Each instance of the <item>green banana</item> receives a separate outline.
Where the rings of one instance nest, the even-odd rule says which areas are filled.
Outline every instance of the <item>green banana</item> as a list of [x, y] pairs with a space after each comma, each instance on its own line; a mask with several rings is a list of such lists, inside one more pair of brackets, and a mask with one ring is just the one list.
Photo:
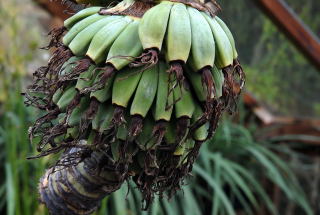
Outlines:
[[130, 99], [135, 91], [142, 75], [142, 72], [139, 70], [142, 68], [131, 68], [127, 67], [117, 73], [113, 84], [112, 95], [112, 104], [122, 107], [127, 107]]
[[[111, 88], [114, 81], [115, 76], [114, 74], [109, 78], [108, 78], [104, 86], [101, 90], [96, 90], [98, 91], [91, 92], [90, 97], [90, 98], [94, 98], [98, 100], [101, 103], [106, 102], [110, 97], [111, 99]], [[95, 80], [94, 83], [96, 83], [100, 80], [99, 75], [100, 74], [104, 72], [102, 71], [97, 71], [97, 75]]]
[[101, 133], [107, 130], [111, 125], [111, 120], [113, 115], [114, 109], [114, 108], [112, 105], [103, 103], [99, 105], [97, 113], [92, 121], [92, 129], [100, 133]]
[[94, 144], [94, 140], [96, 135], [96, 132], [93, 130], [91, 130], [88, 135], [87, 139], [87, 143], [85, 144], [90, 145]]
[[64, 45], [68, 46], [71, 42], [77, 35], [79, 33], [84, 29], [93, 23], [97, 21], [106, 17], [98, 14], [94, 14], [80, 21], [73, 26], [63, 38], [62, 41]]
[[171, 11], [169, 21], [167, 34], [166, 38], [167, 50], [166, 52], [169, 62], [176, 61], [181, 61], [184, 63], [186, 63], [190, 53], [191, 45], [191, 27], [189, 15], [187, 9], [185, 5], [181, 3], [174, 3]]
[[56, 120], [57, 120], [59, 124], [63, 123], [65, 120], [66, 114], [64, 113], [60, 113], [57, 118]]
[[67, 107], [75, 97], [77, 95], [77, 91], [74, 87], [70, 87], [70, 88], [66, 90], [60, 98], [56, 105], [58, 106], [61, 111], [65, 111]]
[[111, 46], [116, 39], [122, 31], [126, 28], [129, 23], [133, 21], [132, 19], [128, 17], [124, 17], [123, 19], [117, 20], [114, 21], [105, 26], [100, 30], [99, 30], [93, 38], [91, 42], [87, 52], [86, 55], [91, 59], [97, 64], [101, 63], [105, 61], [108, 54], [108, 52]]
[[120, 148], [119, 146], [121, 143], [120, 141], [116, 141], [112, 143], [111, 144], [111, 152], [113, 156], [114, 161], [119, 161], [120, 157], [120, 150], [119, 152]]
[[[190, 70], [189, 68], [185, 68], [186, 74], [187, 77], [190, 82], [195, 93], [199, 100], [199, 101], [204, 102], [207, 100], [207, 94], [208, 90], [206, 85], [203, 85], [202, 78], [201, 74]], [[210, 99], [214, 98], [214, 90], [211, 90], [211, 94]]]
[[90, 101], [89, 97], [87, 95], [86, 97], [82, 97], [80, 102], [78, 106], [75, 108], [73, 110], [71, 114], [67, 119], [67, 124], [71, 127], [78, 125], [79, 125], [80, 121], [82, 118], [83, 113], [85, 112], [89, 105]]
[[218, 98], [222, 97], [224, 80], [224, 76], [222, 70], [218, 70], [214, 65], [212, 72], [215, 85], [215, 87], [216, 97]]
[[140, 149], [145, 150], [154, 149], [154, 148], [156, 145], [156, 141], [153, 135], [153, 128], [155, 124], [154, 120], [150, 117], [147, 117], [144, 119], [142, 132], [138, 135], [135, 141], [140, 148]]
[[76, 35], [75, 37], [68, 46], [74, 55], [78, 56], [82, 56], [86, 53], [91, 42], [96, 33], [103, 27], [109, 24], [110, 22], [123, 18], [122, 16], [117, 16], [113, 15], [115, 16], [106, 16], [102, 19], [91, 24]]
[[110, 49], [108, 54], [106, 63], [108, 63], [112, 65], [117, 70], [119, 70], [123, 68], [129, 64], [133, 59], [134, 58], [142, 54], [142, 46], [140, 40], [139, 41], [138, 29], [140, 21], [141, 20], [137, 19], [130, 23], [125, 29], [117, 38], [114, 42]]
[[65, 138], [66, 139], [74, 139], [78, 137], [79, 133], [79, 127], [77, 126], [69, 128], [68, 127], [67, 132]]
[[80, 75], [77, 81], [75, 88], [79, 91], [80, 91], [85, 88], [91, 86], [94, 80], [96, 72], [95, 69], [97, 68], [93, 65], [91, 65], [88, 70], [80, 74]]
[[173, 91], [175, 103], [175, 115], [177, 119], [177, 128], [176, 132], [177, 132], [176, 142], [179, 146], [186, 139], [189, 129], [190, 123], [190, 119], [191, 119], [195, 109], [195, 106], [192, 95], [189, 88], [188, 84], [185, 79], [184, 82], [182, 86], [180, 87], [176, 87]]
[[74, 25], [81, 20], [85, 18], [94, 14], [98, 13], [99, 11], [102, 7], [89, 7], [80, 11], [64, 21], [64, 25], [67, 29], [71, 29], [73, 25]]
[[[53, 143], [58, 144], [59, 144], [65, 140], [65, 134], [58, 134], [60, 135], [55, 135], [53, 139]], [[62, 124], [65, 120], [66, 114], [62, 113], [63, 114], [59, 114], [56, 120], [57, 120], [59, 124]]]
[[167, 124], [166, 131], [165, 135], [164, 136], [165, 142], [169, 145], [175, 144], [176, 142], [176, 125], [175, 121], [171, 121], [171, 122]]
[[181, 144], [183, 145], [178, 145], [173, 153], [174, 156], [177, 156], [182, 157], [185, 152], [185, 144]]
[[215, 54], [215, 41], [212, 32], [208, 23], [198, 10], [191, 7], [187, 7], [189, 13], [192, 32], [192, 37], [191, 54], [190, 59], [191, 63], [190, 64], [196, 72], [206, 67], [210, 67], [211, 68], [214, 64]]
[[64, 63], [59, 72], [59, 75], [62, 76], [63, 76], [73, 71], [74, 68], [76, 64], [76, 62], [82, 59], [81, 57], [74, 56], [69, 59], [69, 60]]
[[201, 12], [209, 24], [210, 26], [215, 39], [216, 45], [216, 49], [217, 53], [216, 54], [215, 65], [219, 68], [224, 68], [233, 64], [233, 50], [231, 44], [227, 35], [219, 24], [216, 20], [216, 19], [211, 18], [210, 16], [203, 12]]
[[175, 156], [182, 156], [185, 152], [185, 144], [181, 145], [177, 146], [177, 147], [173, 154]]
[[117, 132], [116, 137], [118, 140], [126, 141], [127, 139], [128, 134], [128, 130], [125, 124], [121, 124], [118, 128]]
[[217, 16], [215, 16], [216, 21], [217, 21], [226, 34], [227, 35], [232, 47], [233, 53], [233, 59], [237, 59], [238, 58], [238, 54], [237, 52], [234, 38], [230, 30], [223, 20], [221, 19]]
[[174, 108], [175, 106], [175, 114], [176, 118], [186, 117], [187, 118], [191, 119], [192, 116], [195, 109], [195, 105], [193, 99], [188, 83], [187, 83], [185, 79], [183, 86], [179, 87], [181, 88], [176, 87], [173, 91], [175, 103]]
[[[206, 123], [198, 128], [196, 128], [193, 132], [192, 136], [195, 141], [205, 141], [208, 135], [208, 132], [209, 124], [207, 121]], [[203, 113], [202, 109], [198, 103], [196, 106], [195, 104], [195, 109], [194, 113], [192, 117], [191, 123], [194, 123], [198, 121], [203, 115]]]
[[108, 105], [106, 108], [105, 112], [102, 117], [103, 121], [100, 124], [98, 131], [101, 133], [102, 133], [108, 130], [111, 126], [111, 122], [114, 111], [114, 107], [112, 105]]
[[57, 135], [59, 136], [54, 137], [53, 142], [56, 144], [58, 144], [64, 141], [65, 139], [65, 135], [63, 134], [61, 135]]
[[138, 115], [144, 118], [147, 114], [154, 100], [156, 94], [158, 81], [158, 66], [156, 65], [144, 71], [138, 85], [133, 101], [131, 105], [130, 114], [133, 115]]
[[144, 71], [138, 85], [133, 101], [131, 105], [130, 113], [132, 117], [131, 120], [129, 130], [129, 136], [130, 138], [134, 138], [142, 131], [143, 125], [143, 119], [147, 114], [154, 100], [157, 89], [158, 77], [158, 67], [159, 66], [155, 65], [150, 68]]
[[60, 88], [58, 89], [57, 90], [53, 95], [52, 98], [52, 102], [55, 104], [57, 104], [63, 94], [63, 90]]
[[173, 3], [168, 1], [162, 1], [161, 3], [155, 6], [150, 9], [143, 15], [139, 28], [139, 36], [144, 50], [153, 48], [159, 50], [157, 51], [161, 51], [162, 45], [167, 28], [170, 12], [173, 5]]
[[185, 149], [181, 157], [179, 162], [178, 167], [181, 167], [181, 165], [186, 164], [188, 161], [188, 155], [189, 155], [191, 150], [194, 148], [195, 144], [194, 140], [190, 139], [187, 139], [185, 143], [184, 142], [184, 147]]
[[102, 103], [100, 104], [99, 104], [97, 113], [96, 114], [92, 121], [92, 130], [97, 131], [100, 129], [100, 125], [103, 121], [104, 119], [102, 118], [106, 115], [107, 109], [110, 106], [105, 104], [106, 103]]
[[190, 150], [192, 150], [193, 149], [195, 145], [195, 141], [191, 139], [187, 139], [185, 143], [184, 144], [185, 149], [183, 154], [180, 159], [179, 165], [177, 166], [180, 166], [188, 162], [188, 156], [190, 152]]
[[169, 74], [167, 71], [168, 67], [167, 66], [164, 62], [160, 61], [159, 64], [159, 71], [158, 86], [156, 98], [156, 103], [154, 107], [154, 119], [157, 121], [163, 120], [169, 122], [172, 114], [173, 108], [173, 95], [171, 92], [169, 95], [169, 90], [172, 86], [169, 84]]

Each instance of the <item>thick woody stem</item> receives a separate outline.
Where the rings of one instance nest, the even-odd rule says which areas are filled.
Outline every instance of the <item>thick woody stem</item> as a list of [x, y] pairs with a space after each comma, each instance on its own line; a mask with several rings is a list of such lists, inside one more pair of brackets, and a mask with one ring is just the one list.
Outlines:
[[90, 156], [86, 158], [81, 162], [74, 166], [57, 167], [47, 170], [46, 174], [41, 178], [39, 186], [40, 202], [46, 205], [52, 215], [88, 215], [94, 212], [104, 197], [119, 189], [126, 178], [128, 174], [123, 174], [123, 170], [117, 170], [109, 160], [101, 153], [97, 152], [93, 152]]

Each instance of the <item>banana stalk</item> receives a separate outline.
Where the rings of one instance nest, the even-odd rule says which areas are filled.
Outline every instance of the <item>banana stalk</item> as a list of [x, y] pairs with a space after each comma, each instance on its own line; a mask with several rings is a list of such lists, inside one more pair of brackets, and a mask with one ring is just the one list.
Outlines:
[[83, 160], [76, 160], [74, 165], [67, 167], [60, 167], [48, 169], [46, 173], [41, 179], [39, 187], [40, 197], [40, 201], [46, 205], [52, 215], [77, 215], [81, 214], [86, 215], [92, 214], [96, 210], [100, 203], [101, 199], [119, 189], [127, 176], [125, 170], [121, 169], [118, 170], [102, 153], [93, 152], [88, 158], [85, 153], [77, 149], [71, 149], [63, 156], [67, 157], [72, 155], [81, 154], [84, 156]]

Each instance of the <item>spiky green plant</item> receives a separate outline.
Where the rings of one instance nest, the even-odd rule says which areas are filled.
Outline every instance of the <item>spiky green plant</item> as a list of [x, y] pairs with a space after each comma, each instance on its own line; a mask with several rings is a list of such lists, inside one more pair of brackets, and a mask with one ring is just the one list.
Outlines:
[[[187, 180], [188, 186], [183, 187], [182, 191], [176, 197], [169, 201], [156, 199], [154, 204], [146, 214], [184, 214], [188, 215], [215, 214], [237, 214], [237, 212], [242, 211], [246, 214], [256, 214], [264, 208], [266, 208], [270, 214], [282, 214], [275, 205], [268, 189], [261, 182], [264, 178], [268, 179], [272, 185], [279, 186], [289, 201], [299, 206], [305, 214], [314, 214], [298, 181], [288, 164], [279, 157], [279, 153], [286, 157], [298, 154], [285, 146], [276, 146], [266, 142], [255, 142], [248, 129], [240, 125], [225, 121], [217, 131], [214, 139], [203, 146], [199, 158], [194, 167], [193, 176]], [[141, 201], [141, 195], [137, 191], [134, 184], [130, 182], [130, 189], [125, 206], [124, 204], [116, 200], [126, 198], [128, 188], [124, 186], [117, 192], [108, 199], [109, 204], [102, 203], [108, 207], [99, 209], [103, 213], [108, 213], [121, 214], [125, 211], [134, 215], [141, 214], [140, 208], [136, 206]]]

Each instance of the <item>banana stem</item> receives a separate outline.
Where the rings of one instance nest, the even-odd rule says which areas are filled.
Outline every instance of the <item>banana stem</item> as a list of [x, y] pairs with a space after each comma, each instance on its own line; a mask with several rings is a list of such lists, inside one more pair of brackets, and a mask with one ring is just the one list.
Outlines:
[[[77, 165], [69, 165], [67, 164], [63, 167], [50, 168], [41, 179], [39, 187], [40, 201], [46, 205], [52, 215], [76, 215], [80, 214], [84, 215], [88, 215], [94, 212], [97, 208], [101, 200], [106, 196], [119, 189], [127, 176], [124, 170], [114, 167], [108, 158], [100, 152], [94, 152], [92, 153], [81, 161], [81, 157], [76, 159]], [[68, 160], [73, 154], [84, 153], [77, 149], [71, 149], [66, 155]]]
[[100, 10], [99, 14], [103, 15], [114, 14], [118, 14], [124, 11], [132, 6], [136, 1], [134, 0], [123, 0], [114, 7], [110, 8], [108, 8]]

